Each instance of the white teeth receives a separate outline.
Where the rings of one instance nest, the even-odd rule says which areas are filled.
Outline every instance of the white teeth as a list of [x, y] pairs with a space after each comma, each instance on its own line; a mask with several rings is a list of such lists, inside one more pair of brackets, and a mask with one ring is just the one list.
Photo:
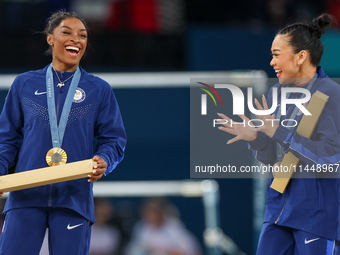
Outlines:
[[79, 51], [79, 48], [78, 47], [68, 46], [65, 48], [68, 50], [72, 50]]
[[281, 72], [281, 70], [275, 70], [276, 73]]

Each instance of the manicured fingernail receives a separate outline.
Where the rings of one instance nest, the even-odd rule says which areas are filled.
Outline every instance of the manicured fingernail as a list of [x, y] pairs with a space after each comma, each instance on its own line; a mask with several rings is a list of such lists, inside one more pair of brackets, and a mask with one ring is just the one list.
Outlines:
[[91, 178], [91, 175], [88, 175], [89, 178]]
[[265, 97], [263, 93], [262, 96], [263, 97]]
[[89, 179], [86, 181], [91, 182], [91, 180]]
[[96, 170], [97, 166], [97, 165], [95, 165], [94, 167]]
[[93, 173], [96, 173], [96, 170], [93, 170]]

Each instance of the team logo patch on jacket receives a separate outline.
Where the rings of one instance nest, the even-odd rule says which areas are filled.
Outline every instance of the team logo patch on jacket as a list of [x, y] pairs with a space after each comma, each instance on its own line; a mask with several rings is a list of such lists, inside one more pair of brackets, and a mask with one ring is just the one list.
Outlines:
[[73, 101], [75, 103], [80, 103], [84, 101], [86, 97], [86, 94], [84, 90], [78, 87], [76, 90]]

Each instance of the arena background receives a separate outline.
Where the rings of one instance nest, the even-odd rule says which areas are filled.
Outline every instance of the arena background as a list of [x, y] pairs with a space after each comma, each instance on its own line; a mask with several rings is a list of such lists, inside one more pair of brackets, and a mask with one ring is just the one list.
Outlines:
[[[272, 78], [275, 74], [269, 63], [272, 58], [269, 54], [272, 40], [278, 29], [288, 23], [313, 18], [325, 11], [331, 12], [339, 20], [339, 1], [313, 1], [237, 0], [133, 0], [111, 1], [106, 0], [66, 1], [23, 0], [19, 1], [1, 0], [0, 5], [0, 74], [15, 74], [44, 67], [51, 61], [51, 57], [43, 55], [47, 45], [43, 34], [44, 22], [51, 12], [62, 8], [76, 11], [86, 19], [91, 30], [89, 39], [90, 45], [86, 57], [80, 65], [89, 72], [123, 73], [138, 72], [257, 70], [263, 70]], [[173, 88], [135, 88], [123, 87], [114, 90], [120, 106], [128, 137], [125, 158], [115, 171], [100, 181], [155, 180], [185, 180], [190, 178], [189, 170], [190, 140], [189, 87]], [[250, 179], [218, 179], [220, 190], [220, 217], [221, 227], [247, 255], [255, 253], [258, 232], [254, 228], [256, 202], [254, 198], [254, 181]], [[203, 248], [204, 215], [201, 198], [180, 198], [170, 197], [170, 201], [179, 209], [181, 218], [186, 225], [197, 237]], [[325, 49], [322, 65], [330, 77], [338, 77], [340, 73], [340, 66], [336, 61], [340, 55], [340, 32], [335, 25], [323, 38]], [[140, 198], [116, 198], [112, 200], [116, 210], [116, 217], [130, 227], [138, 218], [138, 208], [142, 201]], [[246, 150], [246, 143], [233, 144], [226, 156], [243, 165], [252, 164], [252, 154]], [[8, 90], [3, 88], [0, 92], [0, 104], [2, 108]]]

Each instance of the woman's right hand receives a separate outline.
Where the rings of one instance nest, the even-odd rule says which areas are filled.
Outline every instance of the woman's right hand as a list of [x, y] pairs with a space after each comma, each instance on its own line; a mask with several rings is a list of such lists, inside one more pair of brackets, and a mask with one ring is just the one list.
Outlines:
[[257, 131], [256, 131], [252, 122], [248, 122], [251, 121], [247, 117], [243, 115], [239, 115], [239, 117], [244, 121], [242, 122], [235, 122], [225, 115], [221, 113], [218, 113], [219, 117], [223, 118], [222, 119], [217, 121], [223, 125], [224, 126], [220, 126], [219, 129], [228, 133], [229, 133], [236, 136], [227, 142], [227, 144], [230, 144], [240, 140], [251, 141], [255, 140], [257, 137]]

